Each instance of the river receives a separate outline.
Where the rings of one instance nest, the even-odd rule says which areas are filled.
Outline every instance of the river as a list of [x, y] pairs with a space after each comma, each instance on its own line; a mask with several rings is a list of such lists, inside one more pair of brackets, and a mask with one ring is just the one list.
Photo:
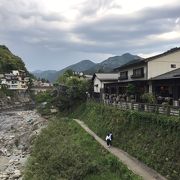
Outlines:
[[0, 113], [0, 179], [2, 180], [15, 179], [22, 179], [22, 172], [27, 159], [30, 154], [31, 150], [31, 145], [34, 138], [35, 137], [39, 134], [40, 130], [46, 126], [47, 122], [47, 120], [43, 118], [34, 110], [27, 110], [29, 111], [21, 110], [13, 110], [9, 111], [5, 111]]

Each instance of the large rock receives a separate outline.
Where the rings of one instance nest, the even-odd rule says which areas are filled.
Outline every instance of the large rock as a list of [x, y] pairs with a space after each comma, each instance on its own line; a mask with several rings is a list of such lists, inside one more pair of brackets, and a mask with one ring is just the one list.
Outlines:
[[21, 173], [20, 170], [15, 170], [13, 175], [12, 178], [15, 179], [21, 177]]
[[9, 177], [10, 176], [6, 173], [0, 173], [0, 180], [7, 180]]

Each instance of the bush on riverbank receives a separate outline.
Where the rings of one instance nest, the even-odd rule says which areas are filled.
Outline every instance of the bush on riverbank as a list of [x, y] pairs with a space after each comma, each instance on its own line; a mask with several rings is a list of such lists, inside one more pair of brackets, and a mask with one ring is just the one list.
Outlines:
[[24, 180], [41, 180], [74, 179], [79, 180], [77, 179], [97, 180], [101, 179], [106, 180], [107, 179], [117, 180], [122, 179], [124, 180], [141, 179], [132, 173], [121, 163], [113, 156], [111, 155], [103, 148], [89, 135], [77, 124], [73, 121], [68, 119], [53, 120], [46, 129], [45, 128], [37, 138], [34, 145], [30, 159], [28, 160], [28, 164], [25, 171]]
[[14, 97], [15, 93], [7, 88], [6, 86], [1, 86], [0, 93], [0, 98], [7, 98], [7, 96], [12, 97]]
[[48, 91], [44, 92], [41, 92], [36, 95], [33, 95], [33, 98], [36, 104], [36, 107], [39, 113], [43, 116], [48, 116], [52, 114], [50, 110], [52, 108], [53, 104], [52, 105], [53, 98], [51, 92], [52, 91]]
[[118, 146], [132, 155], [137, 158], [144, 162], [149, 166], [153, 168], [163, 175], [164, 175], [169, 179], [178, 180], [180, 176], [180, 140], [179, 142], [180, 134], [180, 120], [175, 117], [170, 117], [148, 113], [131, 111], [121, 111], [113, 107], [106, 106], [92, 102], [90, 102], [85, 105], [83, 105], [74, 113], [74, 117], [80, 118], [95, 132], [101, 137], [104, 138], [107, 132], [112, 131], [114, 134], [114, 146]]

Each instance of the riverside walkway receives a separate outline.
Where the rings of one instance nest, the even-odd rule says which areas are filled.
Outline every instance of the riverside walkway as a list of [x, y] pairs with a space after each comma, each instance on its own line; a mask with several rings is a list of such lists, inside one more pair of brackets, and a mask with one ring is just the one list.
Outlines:
[[89, 129], [85, 123], [77, 119], [74, 119], [82, 128], [92, 136], [94, 137], [96, 141], [97, 141], [106, 149], [111, 153], [117, 157], [121, 162], [127, 166], [129, 170], [130, 170], [136, 174], [140, 176], [145, 180], [166, 180], [166, 178], [162, 176], [154, 170], [148, 167], [144, 164], [135, 158], [129, 155], [129, 154], [118, 148], [112, 147], [108, 148], [105, 141], [103, 140], [98, 136], [90, 129]]

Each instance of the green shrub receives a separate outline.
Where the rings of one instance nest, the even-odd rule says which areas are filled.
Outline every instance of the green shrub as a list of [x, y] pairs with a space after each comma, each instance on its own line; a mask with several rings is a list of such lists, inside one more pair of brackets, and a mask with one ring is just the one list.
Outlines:
[[144, 93], [141, 97], [141, 98], [145, 103], [149, 103], [152, 104], [156, 103], [156, 99], [154, 95], [151, 93]]
[[35, 95], [34, 99], [35, 97], [35, 102], [38, 104], [44, 102], [51, 102], [52, 101], [52, 97], [50, 92], [48, 91], [44, 92], [41, 92], [36, 95]]

